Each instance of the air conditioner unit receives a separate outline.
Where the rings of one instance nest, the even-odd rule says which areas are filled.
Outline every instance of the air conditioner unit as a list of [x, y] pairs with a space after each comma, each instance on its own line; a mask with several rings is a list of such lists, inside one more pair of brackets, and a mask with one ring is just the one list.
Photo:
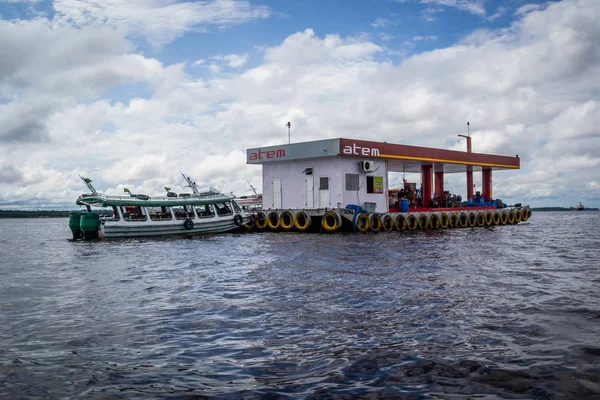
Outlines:
[[363, 160], [361, 161], [360, 162], [360, 170], [363, 172], [371, 172], [375, 170], [373, 161], [367, 160]]

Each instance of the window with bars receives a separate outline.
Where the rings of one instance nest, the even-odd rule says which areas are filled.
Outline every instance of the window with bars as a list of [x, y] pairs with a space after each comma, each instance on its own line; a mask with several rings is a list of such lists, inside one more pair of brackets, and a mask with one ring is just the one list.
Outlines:
[[346, 174], [345, 177], [345, 190], [348, 191], [358, 191], [359, 189], [359, 174]]

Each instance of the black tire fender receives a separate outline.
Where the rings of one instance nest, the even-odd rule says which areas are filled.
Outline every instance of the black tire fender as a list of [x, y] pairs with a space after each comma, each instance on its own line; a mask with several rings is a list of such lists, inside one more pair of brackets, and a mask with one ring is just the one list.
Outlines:
[[253, 228], [255, 223], [256, 217], [253, 213], [249, 217], [249, 221], [246, 223], [242, 225], [245, 229], [249, 230]]
[[242, 215], [238, 214], [236, 214], [233, 219], [234, 223], [238, 226], [242, 226], [243, 224], [243, 219]]
[[194, 223], [191, 219], [187, 218], [184, 222], [184, 227], [186, 230], [190, 230], [193, 229], [194, 225]]

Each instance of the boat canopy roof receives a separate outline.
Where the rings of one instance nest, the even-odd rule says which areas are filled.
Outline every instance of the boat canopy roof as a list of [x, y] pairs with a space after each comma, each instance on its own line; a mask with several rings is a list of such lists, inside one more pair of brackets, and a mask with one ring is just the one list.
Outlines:
[[170, 188], [165, 187], [172, 196], [151, 197], [143, 194], [131, 194], [128, 189], [124, 189], [130, 195], [122, 196], [112, 196], [98, 193], [91, 183], [91, 179], [78, 175], [91, 192], [88, 194], [83, 194], [78, 197], [76, 204], [80, 205], [104, 207], [111, 206], [139, 206], [150, 207], [196, 205], [216, 204], [234, 200], [234, 196], [221, 193], [212, 188], [208, 191], [200, 192], [197, 185], [192, 179], [181, 172], [181, 174], [193, 193], [184, 193], [177, 196], [173, 193], [169, 192]]
[[151, 197], [144, 195], [120, 196], [111, 196], [98, 193], [92, 194], [83, 194], [77, 199], [76, 204], [102, 207], [119, 206], [133, 206], [156, 207], [164, 206], [169, 207], [175, 206], [215, 204], [234, 200], [234, 196], [215, 192], [211, 192], [202, 194], [183, 197]]

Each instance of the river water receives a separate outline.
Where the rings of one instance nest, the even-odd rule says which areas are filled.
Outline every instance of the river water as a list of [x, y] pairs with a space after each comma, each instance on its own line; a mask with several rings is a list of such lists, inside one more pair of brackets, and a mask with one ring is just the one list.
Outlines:
[[161, 239], [134, 239], [92, 242], [71, 242], [67, 219], [0, 219], [0, 399], [103, 399], [296, 398], [319, 399], [380, 398], [433, 399], [509, 398], [526, 399], [600, 398], [600, 212], [537, 212], [529, 221], [513, 226], [408, 233], [344, 234], [256, 233]]

